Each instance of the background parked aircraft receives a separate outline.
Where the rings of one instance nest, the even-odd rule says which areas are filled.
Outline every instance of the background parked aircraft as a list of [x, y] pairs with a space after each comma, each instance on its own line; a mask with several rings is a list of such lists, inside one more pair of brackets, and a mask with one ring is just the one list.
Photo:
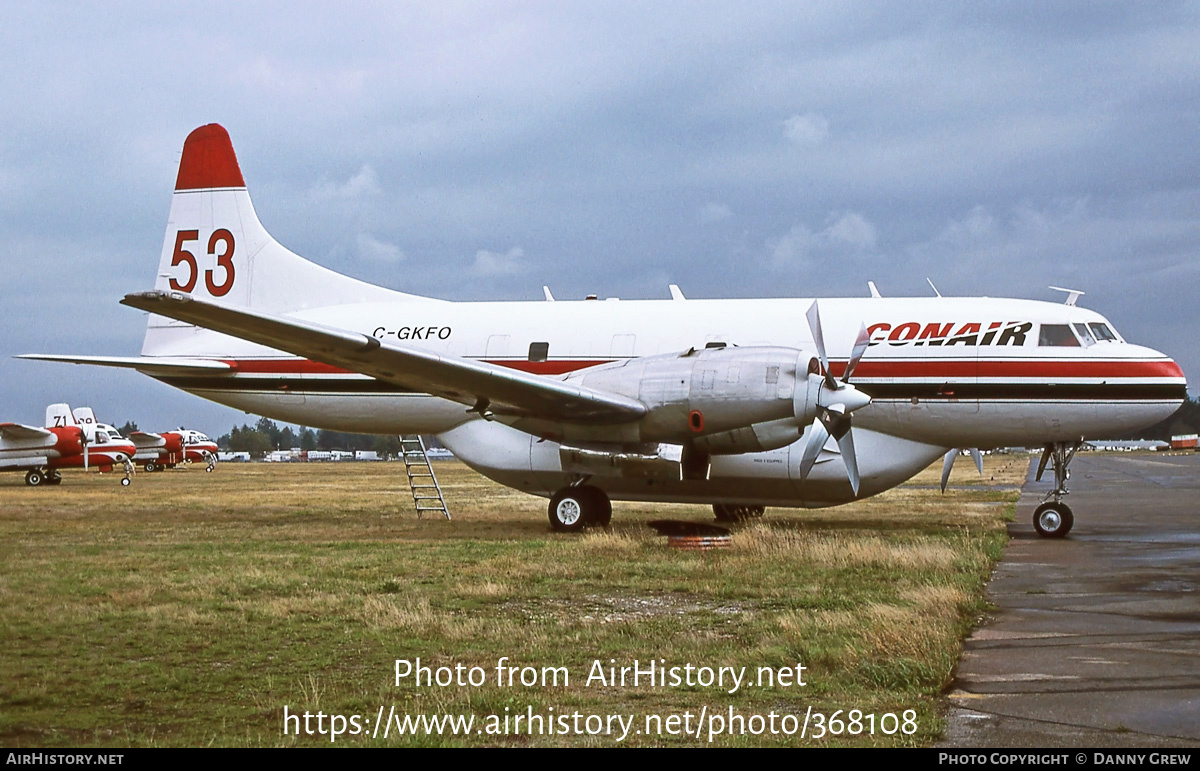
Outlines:
[[[205, 463], [207, 472], [213, 471], [216, 465], [218, 448], [217, 443], [201, 432], [189, 429], [180, 428], [176, 430], [158, 433], [135, 431], [125, 437], [135, 445], [134, 463], [141, 463], [146, 472], [160, 471], [166, 468], [173, 468], [182, 463]], [[91, 407], [80, 407], [73, 411], [74, 418], [82, 425], [93, 425], [105, 431], [111, 436], [120, 437], [118, 430], [111, 425], [98, 422]]]
[[44, 483], [53, 485], [61, 483], [62, 478], [59, 469], [75, 467], [94, 468], [107, 472], [115, 465], [122, 465], [126, 472], [122, 480], [123, 485], [129, 485], [135, 446], [115, 433], [110, 433], [95, 426], [81, 425], [76, 422], [68, 405], [60, 403], [48, 406], [46, 412], [46, 427], [42, 428], [10, 423], [0, 424], [0, 470], [26, 471], [25, 482], [31, 486], [38, 486]]

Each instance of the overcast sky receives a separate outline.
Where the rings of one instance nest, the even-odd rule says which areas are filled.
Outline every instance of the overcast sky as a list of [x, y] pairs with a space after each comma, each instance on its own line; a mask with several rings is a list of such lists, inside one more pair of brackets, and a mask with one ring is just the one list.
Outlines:
[[679, 283], [689, 297], [862, 296], [870, 279], [887, 295], [928, 295], [927, 275], [944, 294], [1062, 299], [1048, 284], [1084, 289], [1080, 304], [1104, 313], [1127, 339], [1165, 351], [1181, 362], [1194, 394], [1200, 374], [1200, 9], [1195, 3], [631, 2], [337, 4], [9, 3], [0, 12], [0, 420], [40, 424], [47, 401], [92, 405], [103, 420], [155, 430], [184, 424], [217, 435], [254, 418], [183, 394], [135, 373], [12, 360], [17, 352], [137, 355], [146, 318], [117, 302], [125, 293], [151, 288], [183, 139], [197, 126], [216, 121], [228, 128], [261, 220], [281, 243], [328, 267], [404, 291], [455, 299], [539, 299], [545, 283], [559, 296], [667, 297], [667, 283]]

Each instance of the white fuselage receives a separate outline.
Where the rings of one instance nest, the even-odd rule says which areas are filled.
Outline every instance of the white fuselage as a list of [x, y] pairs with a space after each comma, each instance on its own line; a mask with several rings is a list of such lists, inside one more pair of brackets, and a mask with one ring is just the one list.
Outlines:
[[[1118, 436], [1168, 417], [1186, 396], [1183, 375], [1175, 363], [1159, 351], [1087, 334], [1088, 325], [1112, 329], [1101, 315], [1075, 306], [1020, 300], [980, 298], [865, 298], [820, 300], [824, 334], [834, 373], [839, 375], [860, 326], [867, 326], [873, 340], [852, 380], [873, 402], [854, 414], [863, 484], [858, 498], [895, 486], [952, 447], [1038, 446], [1051, 442]], [[294, 313], [297, 318], [370, 335], [390, 344], [407, 345], [554, 376], [613, 361], [713, 346], [780, 346], [815, 351], [805, 314], [812, 299], [471, 303], [413, 300], [333, 306]], [[158, 318], [149, 332], [157, 355], [216, 358], [235, 364], [232, 375], [162, 378], [170, 384], [229, 406], [295, 423], [343, 431], [438, 434], [461, 458], [506, 484], [544, 495], [564, 484], [555, 444], [469, 414], [463, 405], [279, 353], [236, 339]], [[821, 462], [837, 457], [832, 444], [802, 485], [796, 470], [805, 439], [771, 452], [715, 456], [709, 480], [670, 482], [622, 479], [596, 479], [612, 497], [681, 500], [735, 500], [776, 505], [828, 505], [853, 498], [837, 465]], [[1043, 324], [1054, 327], [1058, 335], [1041, 335]]]

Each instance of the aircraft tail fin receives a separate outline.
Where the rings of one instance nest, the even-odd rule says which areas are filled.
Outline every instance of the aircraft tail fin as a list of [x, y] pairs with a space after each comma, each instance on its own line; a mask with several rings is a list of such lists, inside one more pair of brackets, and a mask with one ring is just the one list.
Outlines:
[[[426, 299], [366, 283], [310, 262], [281, 245], [264, 229], [253, 207], [228, 132], [219, 124], [211, 124], [195, 129], [185, 140], [154, 289], [184, 293], [224, 304], [283, 314], [315, 307], [373, 301], [391, 302]], [[195, 332], [194, 326], [151, 315], [142, 355], [154, 356], [178, 351], [180, 340]]]
[[45, 416], [45, 428], [55, 428], [78, 425], [76, 420], [69, 405], [65, 403], [55, 403], [47, 406]]

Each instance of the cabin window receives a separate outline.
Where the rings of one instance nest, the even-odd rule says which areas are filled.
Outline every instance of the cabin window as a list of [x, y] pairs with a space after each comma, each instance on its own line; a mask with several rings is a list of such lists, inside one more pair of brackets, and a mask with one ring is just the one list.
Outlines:
[[1091, 331], [1098, 342], [1116, 342], [1117, 338], [1114, 332], [1106, 324], [1100, 323], [1091, 323], [1089, 326]]
[[1085, 347], [1093, 345], [1096, 341], [1088, 329], [1086, 324], [1082, 323], [1076, 323], [1072, 325]]
[[528, 351], [528, 360], [532, 362], [545, 362], [548, 358], [548, 352], [549, 342], [531, 342]]
[[1042, 324], [1039, 335], [1039, 345], [1051, 347], [1080, 347], [1080, 343], [1068, 325]]

